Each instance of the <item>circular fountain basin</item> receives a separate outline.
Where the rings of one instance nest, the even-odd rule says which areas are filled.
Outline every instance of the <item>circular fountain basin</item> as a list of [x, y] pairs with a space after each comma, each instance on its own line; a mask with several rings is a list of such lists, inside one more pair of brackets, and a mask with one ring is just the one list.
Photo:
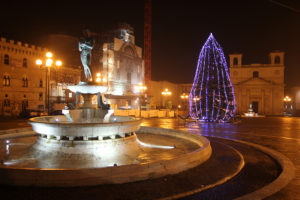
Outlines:
[[[14, 139], [0, 140], [0, 184], [23, 185], [48, 186], [68, 187], [107, 184], [124, 183], [155, 178], [180, 172], [197, 166], [208, 160], [212, 152], [210, 142], [204, 137], [186, 132], [176, 130], [146, 127], [141, 127], [138, 131], [126, 137], [117, 137], [108, 139], [96, 140], [59, 140], [53, 137], [44, 137], [39, 132], [39, 136]], [[43, 123], [41, 118], [36, 118], [30, 122], [35, 124], [38, 130], [43, 130], [37, 125]], [[50, 120], [47, 124], [53, 128], [69, 124], [65, 123], [56, 124]], [[136, 121], [123, 122], [126, 123], [133, 123]], [[90, 126], [100, 126], [92, 123]], [[113, 126], [113, 123], [108, 125]]]

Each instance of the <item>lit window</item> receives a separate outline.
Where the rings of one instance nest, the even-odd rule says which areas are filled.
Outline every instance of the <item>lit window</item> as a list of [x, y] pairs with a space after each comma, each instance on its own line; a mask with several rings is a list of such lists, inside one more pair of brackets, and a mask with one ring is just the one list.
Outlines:
[[7, 75], [5, 75], [3, 79], [3, 85], [6, 86], [10, 86], [10, 77]]
[[22, 81], [23, 81], [23, 85], [21, 86], [25, 87], [28, 87], [28, 79], [27, 78], [23, 78]]

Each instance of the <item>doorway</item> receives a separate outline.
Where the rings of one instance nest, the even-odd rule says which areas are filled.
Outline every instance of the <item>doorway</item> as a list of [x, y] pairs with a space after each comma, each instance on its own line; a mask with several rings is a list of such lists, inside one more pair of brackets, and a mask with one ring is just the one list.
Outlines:
[[254, 101], [252, 103], [252, 108], [255, 113], [258, 113], [259, 103], [260, 102]]

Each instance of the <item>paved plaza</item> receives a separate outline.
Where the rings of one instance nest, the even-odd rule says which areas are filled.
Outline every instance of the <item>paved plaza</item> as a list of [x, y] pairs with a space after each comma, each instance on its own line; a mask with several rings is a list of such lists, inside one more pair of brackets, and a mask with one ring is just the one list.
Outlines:
[[271, 148], [285, 155], [292, 161], [296, 168], [296, 176], [283, 190], [267, 198], [268, 200], [283, 199], [300, 199], [300, 122], [300, 118], [290, 117], [269, 117], [265, 118], [243, 118], [241, 122], [237, 124], [222, 124], [204, 123], [186, 122], [176, 119], [158, 119], [144, 120], [142, 126], [154, 126], [158, 127], [185, 130], [198, 134], [201, 134], [207, 136], [220, 137], [224, 138], [241, 140], [251, 142]]
[[[183, 130], [206, 136], [214, 142], [220, 142], [221, 138], [236, 140], [241, 140], [261, 145], [275, 150], [285, 155], [292, 161], [296, 168], [296, 176], [285, 188], [278, 192], [267, 198], [268, 200], [279, 199], [300, 199], [300, 149], [300, 118], [290, 117], [268, 117], [266, 118], [243, 118], [241, 122], [234, 124], [218, 124], [208, 123], [184, 122], [183, 120], [175, 118], [163, 118], [144, 119], [142, 125], [143, 126], [148, 126], [173, 129]], [[28, 126], [25, 120], [16, 120], [15, 122], [11, 120], [0, 120], [0, 129], [5, 129], [18, 128]], [[221, 199], [214, 195], [202, 193], [202, 195], [195, 195], [185, 198], [188, 199]], [[215, 192], [230, 190], [237, 190], [240, 183], [236, 184], [228, 184]], [[257, 167], [252, 169], [252, 176], [256, 175], [257, 180], [261, 179], [261, 183], [256, 184], [262, 184], [266, 179], [270, 179], [270, 177], [262, 177], [260, 172], [255, 173], [254, 169], [260, 169]], [[240, 149], [243, 154], [249, 156], [251, 157], [250, 153], [247, 155], [247, 150]], [[270, 168], [270, 174], [276, 173], [273, 168]], [[263, 169], [263, 165], [269, 165], [261, 163]], [[95, 187], [93, 190], [98, 191]], [[247, 185], [247, 181], [244, 185]]]

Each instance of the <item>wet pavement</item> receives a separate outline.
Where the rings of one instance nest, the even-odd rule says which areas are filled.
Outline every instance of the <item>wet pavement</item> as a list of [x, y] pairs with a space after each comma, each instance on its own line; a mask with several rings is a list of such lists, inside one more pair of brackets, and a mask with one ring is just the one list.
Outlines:
[[268, 117], [266, 118], [243, 118], [241, 122], [236, 124], [221, 124], [205, 123], [185, 122], [179, 119], [144, 119], [142, 126], [149, 126], [184, 130], [198, 134], [209, 136], [220, 137], [230, 139], [236, 139], [251, 142], [271, 148], [285, 155], [292, 161], [296, 168], [296, 176], [285, 188], [273, 195], [267, 198], [268, 200], [287, 199], [289, 200], [294, 199], [300, 199], [300, 118], [292, 117]]

